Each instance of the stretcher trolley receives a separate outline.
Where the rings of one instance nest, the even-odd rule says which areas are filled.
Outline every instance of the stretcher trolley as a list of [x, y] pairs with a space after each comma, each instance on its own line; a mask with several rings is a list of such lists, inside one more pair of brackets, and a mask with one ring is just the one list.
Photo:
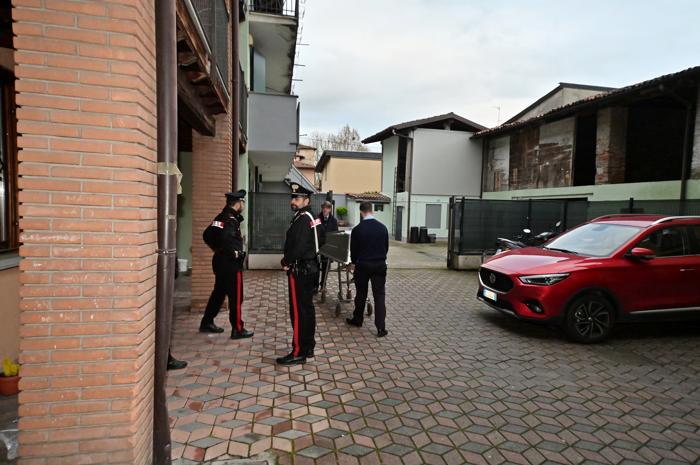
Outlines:
[[[339, 316], [341, 312], [343, 303], [348, 303], [353, 302], [351, 286], [353, 282], [353, 278], [350, 272], [350, 232], [339, 231], [327, 234], [325, 244], [321, 247], [319, 252], [321, 261], [327, 261], [326, 273], [322, 273], [320, 296], [321, 303], [326, 302], [328, 277], [330, 273], [337, 272], [338, 291], [337, 295], [338, 299], [335, 308], [335, 317]], [[366, 307], [367, 311], [367, 315], [371, 315], [373, 311], [372, 303], [368, 299]]]

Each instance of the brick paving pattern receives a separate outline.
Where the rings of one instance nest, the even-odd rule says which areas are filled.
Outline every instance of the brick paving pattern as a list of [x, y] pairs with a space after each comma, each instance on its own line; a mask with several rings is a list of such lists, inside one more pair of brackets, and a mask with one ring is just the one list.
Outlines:
[[[390, 270], [387, 291], [389, 337], [377, 340], [370, 319], [359, 329], [345, 327], [344, 318], [333, 318], [333, 300], [317, 307], [317, 358], [301, 367], [275, 367], [274, 358], [288, 351], [290, 332], [286, 302], [286, 277], [280, 272], [250, 272], [246, 274], [245, 321], [257, 333], [252, 340], [231, 341], [227, 333], [207, 336], [196, 332], [200, 314], [178, 312], [174, 345], [176, 355], [191, 362], [186, 371], [170, 373], [168, 390], [175, 464], [191, 464], [209, 460], [251, 456], [271, 450], [281, 464], [644, 464], [691, 464], [700, 462], [700, 333], [698, 325], [638, 325], [623, 327], [605, 345], [583, 346], [566, 342], [552, 329], [518, 323], [482, 307], [473, 297], [476, 291], [475, 274], [435, 270]], [[222, 313], [217, 322], [223, 325], [226, 318]]]

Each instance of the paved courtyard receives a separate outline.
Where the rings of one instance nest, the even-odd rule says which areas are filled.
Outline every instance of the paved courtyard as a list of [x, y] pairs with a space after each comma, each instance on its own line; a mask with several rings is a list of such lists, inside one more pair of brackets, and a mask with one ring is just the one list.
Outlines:
[[[387, 292], [389, 337], [376, 339], [372, 322], [366, 319], [364, 328], [347, 328], [343, 318], [333, 318], [334, 300], [317, 306], [317, 358], [303, 366], [282, 369], [274, 365], [274, 358], [287, 352], [290, 334], [286, 304], [286, 278], [281, 272], [250, 272], [245, 275], [246, 295], [244, 314], [247, 327], [256, 333], [252, 340], [231, 341], [226, 334], [206, 335], [196, 332], [200, 316], [182, 308], [177, 312], [174, 352], [191, 363], [187, 370], [170, 373], [168, 391], [176, 465], [270, 453], [282, 464], [555, 464], [691, 464], [700, 462], [700, 327], [696, 325], [638, 325], [621, 328], [610, 342], [593, 347], [567, 343], [553, 329], [519, 324], [480, 306], [475, 300], [476, 274], [437, 270], [390, 270]], [[217, 320], [222, 326], [227, 318], [222, 313]]]

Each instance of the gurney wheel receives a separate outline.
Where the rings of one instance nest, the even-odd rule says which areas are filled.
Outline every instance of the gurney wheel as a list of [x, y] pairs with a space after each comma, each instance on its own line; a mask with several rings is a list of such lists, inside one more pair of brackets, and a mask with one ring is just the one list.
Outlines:
[[373, 307], [372, 303], [367, 302], [367, 315], [370, 316], [372, 315], [373, 311]]
[[338, 294], [338, 300], [343, 300], [343, 296], [342, 291], [339, 291]]
[[340, 315], [341, 311], [341, 307], [340, 303], [337, 303], [335, 309], [335, 317], [338, 317]]
[[352, 298], [352, 293], [350, 289], [348, 289], [347, 294], [347, 300], [351, 300]]

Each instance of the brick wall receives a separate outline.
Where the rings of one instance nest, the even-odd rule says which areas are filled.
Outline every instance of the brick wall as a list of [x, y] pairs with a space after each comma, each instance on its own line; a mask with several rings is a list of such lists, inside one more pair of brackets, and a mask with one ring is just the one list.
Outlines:
[[[203, 312], [214, 284], [214, 277], [211, 265], [212, 252], [202, 239], [202, 234], [204, 230], [225, 205], [225, 193], [230, 192], [232, 184], [232, 157], [231, 116], [229, 105], [228, 112], [215, 117], [216, 132], [214, 137], [204, 136], [192, 131], [192, 298], [191, 311]], [[230, 105], [238, 105], [238, 97], [232, 94], [230, 80], [227, 84], [231, 97]], [[229, 52], [228, 57], [229, 76], [232, 76], [232, 58]], [[226, 318], [219, 318], [218, 324], [223, 325]], [[228, 37], [230, 44], [230, 27]]]
[[691, 163], [690, 176], [693, 179], [700, 179], [700, 85], [698, 88], [698, 98], [697, 102], [696, 109], [693, 145], [693, 155]]
[[509, 172], [508, 178], [509, 186], [509, 190], [528, 189], [535, 188], [537, 184], [537, 167], [539, 136], [539, 127], [527, 128], [510, 135], [510, 149]]
[[573, 153], [573, 148], [575, 132], [575, 118], [571, 117], [540, 126], [539, 150], [536, 164], [530, 168], [537, 172], [536, 187], [541, 188], [566, 187], [572, 185]]
[[[192, 157], [192, 311], [199, 312], [203, 311], [213, 287], [214, 281], [211, 265], [212, 252], [202, 240], [202, 232], [225, 205], [225, 193], [231, 191], [231, 121], [229, 113], [216, 116], [216, 137], [209, 137], [193, 132]], [[222, 326], [225, 319], [221, 319], [217, 322]]]
[[152, 1], [81, 2], [60, 0], [13, 0], [16, 61], [19, 146], [21, 256], [21, 331], [20, 464], [151, 464], [156, 224], [156, 131], [154, 14]]
[[627, 124], [627, 109], [619, 107], [608, 107], [598, 111], [596, 145], [596, 184], [609, 184], [625, 182], [625, 167]]

